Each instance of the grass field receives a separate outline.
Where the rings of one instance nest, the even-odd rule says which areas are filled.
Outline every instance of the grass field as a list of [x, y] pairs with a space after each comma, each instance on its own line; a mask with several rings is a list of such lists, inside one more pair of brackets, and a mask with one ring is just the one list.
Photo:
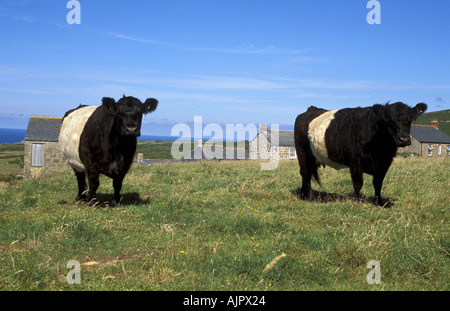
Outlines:
[[[449, 159], [409, 159], [397, 158], [387, 175], [382, 192], [391, 202], [391, 208], [379, 208], [370, 203], [373, 192], [370, 176], [366, 176], [362, 191], [369, 199], [358, 202], [351, 199], [352, 185], [348, 170], [336, 171], [329, 168], [320, 170], [323, 186], [313, 186], [325, 199], [312, 203], [298, 199], [295, 193], [301, 185], [296, 161], [282, 161], [275, 171], [261, 171], [259, 161], [234, 161], [157, 164], [146, 167], [133, 167], [124, 181], [122, 206], [114, 208], [107, 207], [113, 192], [111, 179], [102, 176], [99, 192], [100, 206], [94, 208], [72, 203], [77, 191], [76, 178], [68, 171], [25, 182], [15, 180], [3, 181], [0, 188], [0, 290], [297, 290], [449, 290], [450, 237], [448, 224], [449, 208]], [[377, 260], [381, 266], [381, 284], [369, 285], [366, 280], [369, 260]], [[66, 277], [71, 270], [66, 267], [70, 259], [81, 263], [81, 284], [68, 284]], [[261, 272], [273, 259], [283, 253], [287, 255], [267, 271]]]
[[23, 174], [24, 156], [24, 144], [0, 144], [0, 180], [5, 179], [14, 179], [18, 174]]
[[445, 133], [449, 136], [450, 136], [450, 109], [445, 109], [447, 110], [443, 110], [434, 112], [429, 112], [422, 115], [418, 117], [418, 119], [414, 122], [415, 124], [430, 125], [430, 123], [433, 119], [437, 119], [439, 123], [439, 129]]

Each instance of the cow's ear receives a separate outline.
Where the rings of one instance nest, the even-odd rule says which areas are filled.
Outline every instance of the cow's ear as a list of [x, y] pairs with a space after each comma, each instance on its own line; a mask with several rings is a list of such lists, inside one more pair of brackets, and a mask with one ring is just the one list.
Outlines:
[[416, 118], [420, 115], [424, 113], [427, 109], [427, 105], [423, 103], [419, 103], [412, 109], [414, 109], [415, 117]]
[[158, 105], [158, 100], [157, 100], [153, 98], [149, 98], [144, 102], [143, 107], [143, 113], [146, 114], [155, 111]]
[[107, 97], [103, 97], [102, 100], [102, 105], [106, 107], [106, 108], [114, 113], [116, 112], [116, 103], [114, 99], [112, 98]]

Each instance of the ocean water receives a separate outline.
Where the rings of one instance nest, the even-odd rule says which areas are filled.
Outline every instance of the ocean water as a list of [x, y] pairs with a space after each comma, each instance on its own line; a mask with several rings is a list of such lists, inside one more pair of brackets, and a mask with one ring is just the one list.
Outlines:
[[26, 131], [25, 129], [12, 129], [0, 128], [0, 143], [18, 143], [23, 141], [25, 137]]
[[[9, 143], [19, 143], [23, 141], [25, 137], [26, 131], [26, 129], [16, 129], [0, 128], [0, 144]], [[174, 141], [178, 139], [178, 137], [169, 136], [147, 135], [141, 135], [138, 139], [138, 140], [143, 141], [149, 140], [162, 141]]]
[[[25, 129], [16, 129], [0, 128], [0, 144], [11, 143], [19, 143], [23, 141], [25, 137], [26, 131]], [[150, 135], [142, 135], [137, 139], [140, 141], [175, 141], [181, 138], [179, 137], [172, 136]], [[212, 138], [210, 137], [203, 137], [204, 142]], [[191, 138], [192, 142], [196, 140], [195, 138]], [[186, 140], [185, 138], [181, 140]]]
[[178, 137], [168, 136], [149, 135], [148, 135], [142, 135], [137, 139], [140, 141], [151, 141], [149, 140], [158, 141], [174, 141], [178, 139]]

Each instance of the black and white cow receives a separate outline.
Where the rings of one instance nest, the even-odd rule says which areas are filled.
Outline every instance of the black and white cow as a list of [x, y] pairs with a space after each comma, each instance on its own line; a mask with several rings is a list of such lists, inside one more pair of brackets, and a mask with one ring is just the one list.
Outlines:
[[143, 115], [154, 111], [159, 103], [156, 99], [150, 98], [143, 103], [137, 98], [124, 96], [117, 102], [112, 98], [103, 97], [101, 106], [90, 106], [82, 105], [67, 112], [64, 117], [59, 136], [59, 143], [62, 151], [75, 173], [78, 183], [78, 191], [77, 200], [85, 200], [86, 183], [85, 179], [87, 173], [89, 188], [89, 194], [87, 201], [89, 205], [93, 204], [99, 184], [99, 173], [103, 174], [113, 179], [114, 197], [111, 205], [115, 207], [120, 201], [120, 192], [123, 180], [131, 165], [136, 150], [137, 138], [140, 134], [142, 119]]
[[361, 188], [363, 184], [363, 172], [373, 176], [373, 184], [375, 191], [375, 204], [382, 205], [381, 193], [382, 183], [396, 153], [398, 147], [403, 147], [411, 144], [410, 135], [411, 122], [427, 109], [427, 104], [420, 103], [412, 108], [400, 102], [383, 105], [378, 104], [371, 107], [361, 108], [349, 108], [330, 111], [312, 106], [308, 108], [306, 112], [297, 117], [295, 123], [295, 142], [302, 180], [301, 196], [310, 200], [314, 199], [311, 183], [312, 175], [319, 184], [318, 167], [327, 165], [336, 169], [349, 168], [353, 184], [355, 197], [359, 197]]

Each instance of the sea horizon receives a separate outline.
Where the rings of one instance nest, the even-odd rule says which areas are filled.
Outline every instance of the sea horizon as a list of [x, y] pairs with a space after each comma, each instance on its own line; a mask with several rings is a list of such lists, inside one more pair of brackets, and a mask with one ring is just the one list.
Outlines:
[[[8, 144], [23, 143], [25, 138], [26, 133], [26, 129], [18, 129], [4, 128], [0, 128], [0, 144]], [[178, 137], [174, 136], [154, 135], [142, 135], [138, 137], [138, 141], [174, 141], [179, 140], [183, 141], [188, 140], [195, 141], [200, 138], [192, 137], [189, 140], [189, 137]], [[210, 136], [206, 137], [202, 137], [202, 140], [205, 141], [212, 140]]]

